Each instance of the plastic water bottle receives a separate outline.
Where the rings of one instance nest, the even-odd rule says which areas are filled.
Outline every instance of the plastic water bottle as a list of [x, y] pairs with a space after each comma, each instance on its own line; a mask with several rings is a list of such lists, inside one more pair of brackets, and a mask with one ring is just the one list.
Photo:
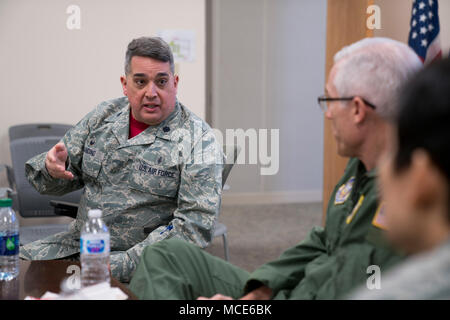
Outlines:
[[0, 280], [4, 280], [8, 281], [17, 277], [19, 273], [19, 223], [12, 208], [12, 199], [8, 198], [0, 199]]
[[102, 214], [101, 210], [90, 210], [88, 213], [88, 220], [85, 224], [81, 232], [80, 245], [81, 271], [81, 286], [85, 287], [99, 283], [104, 282], [110, 283], [110, 267], [109, 263], [110, 245], [110, 238], [109, 231], [101, 218]]

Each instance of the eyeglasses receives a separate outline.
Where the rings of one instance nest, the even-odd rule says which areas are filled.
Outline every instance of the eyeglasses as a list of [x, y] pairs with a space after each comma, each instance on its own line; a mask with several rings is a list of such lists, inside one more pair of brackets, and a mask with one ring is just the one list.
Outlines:
[[[324, 113], [327, 112], [328, 106], [328, 102], [337, 101], [349, 101], [353, 100], [356, 96], [346, 97], [328, 97], [324, 95], [322, 95], [317, 98], [317, 99], [319, 106]], [[364, 103], [375, 110], [377, 107], [363, 98], [361, 98]]]

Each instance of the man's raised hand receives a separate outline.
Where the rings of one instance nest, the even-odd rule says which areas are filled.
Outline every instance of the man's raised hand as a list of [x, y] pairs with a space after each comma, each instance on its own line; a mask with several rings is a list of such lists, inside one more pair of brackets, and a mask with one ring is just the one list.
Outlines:
[[47, 153], [45, 161], [46, 168], [49, 174], [54, 178], [59, 179], [71, 180], [75, 177], [72, 173], [66, 170], [66, 162], [68, 155], [68, 153], [64, 143], [61, 142], [57, 144]]

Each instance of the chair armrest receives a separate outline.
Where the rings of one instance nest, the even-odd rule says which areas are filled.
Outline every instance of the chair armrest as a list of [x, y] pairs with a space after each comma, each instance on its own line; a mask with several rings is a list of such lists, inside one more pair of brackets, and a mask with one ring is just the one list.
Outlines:
[[50, 203], [51, 206], [54, 207], [54, 213], [59, 216], [65, 216], [70, 217], [75, 219], [77, 215], [78, 208], [78, 204], [69, 202], [59, 201], [55, 200], [51, 200]]
[[7, 172], [7, 176], [8, 182], [11, 188], [15, 190], [17, 190], [16, 186], [16, 182], [14, 176], [13, 170], [11, 166], [5, 165]]
[[4, 198], [8, 198], [12, 199], [12, 207], [15, 212], [18, 212], [18, 199], [17, 192], [16, 192], [9, 188], [0, 188], [0, 199]]
[[0, 199], [6, 198], [10, 198], [12, 193], [14, 193], [12, 192], [14, 191], [9, 188], [0, 188]]
[[11, 166], [4, 164], [0, 164], [0, 172], [4, 170], [6, 171], [6, 175], [8, 182], [8, 187], [4, 188], [0, 188], [0, 198], [2, 198], [7, 197], [12, 199], [13, 201], [13, 209], [17, 212], [19, 208], [18, 203], [18, 196], [16, 190], [15, 192], [16, 187], [12, 168]]
[[0, 172], [4, 169], [6, 170], [6, 174], [8, 182], [9, 188], [14, 190], [16, 189], [14, 176], [13, 171], [11, 166], [4, 164], [0, 164]]

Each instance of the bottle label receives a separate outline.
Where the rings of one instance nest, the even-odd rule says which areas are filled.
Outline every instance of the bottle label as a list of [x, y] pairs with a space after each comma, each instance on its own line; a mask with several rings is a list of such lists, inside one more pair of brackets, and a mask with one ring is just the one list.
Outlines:
[[85, 253], [90, 254], [98, 254], [109, 253], [110, 248], [109, 247], [109, 235], [100, 237], [93, 235], [89, 235], [91, 236], [84, 236], [84, 237], [80, 239], [80, 250], [81, 254]]
[[0, 256], [8, 256], [17, 255], [19, 252], [19, 236], [20, 235], [16, 234], [15, 235], [7, 236], [1, 236], [0, 239]]

